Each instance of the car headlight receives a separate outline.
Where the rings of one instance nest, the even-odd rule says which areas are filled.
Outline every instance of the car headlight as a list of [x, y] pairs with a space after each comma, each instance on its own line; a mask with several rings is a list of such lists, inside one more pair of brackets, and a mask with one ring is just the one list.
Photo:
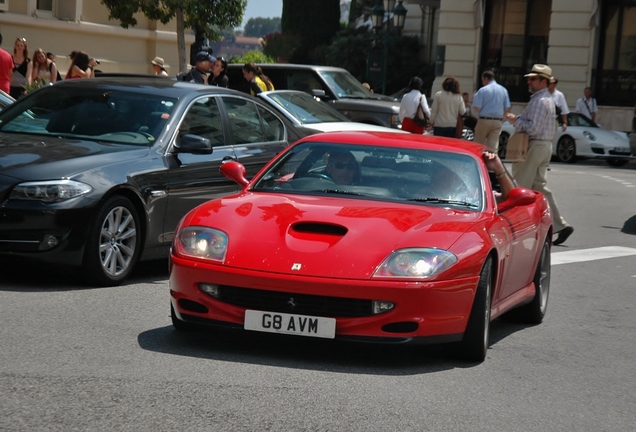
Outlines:
[[450, 252], [445, 250], [426, 248], [412, 248], [399, 250], [391, 253], [375, 271], [373, 277], [386, 278], [428, 278], [436, 275], [449, 268], [457, 262], [457, 256]]
[[591, 141], [595, 141], [596, 139], [595, 135], [588, 131], [583, 131], [583, 135], [588, 139]]
[[50, 181], [27, 182], [16, 185], [12, 191], [9, 199], [16, 200], [24, 200], [39, 201], [47, 203], [59, 202], [71, 199], [91, 192], [92, 188], [87, 184], [72, 180], [52, 180]]
[[227, 234], [219, 230], [211, 228], [193, 226], [182, 229], [177, 235], [174, 246], [177, 253], [182, 255], [224, 262], [228, 245], [228, 238]]

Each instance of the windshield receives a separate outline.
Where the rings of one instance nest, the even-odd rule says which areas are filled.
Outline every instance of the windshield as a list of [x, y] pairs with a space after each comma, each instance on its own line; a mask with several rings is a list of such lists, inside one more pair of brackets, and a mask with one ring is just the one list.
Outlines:
[[[591, 127], [598, 128], [597, 124], [587, 117], [581, 114], [577, 113], [568, 113], [567, 118], [568, 126], [574, 126]], [[559, 121], [562, 119], [558, 116]]]
[[393, 99], [383, 95], [372, 94], [367, 89], [363, 87], [361, 83], [347, 71], [319, 71], [319, 73], [338, 98], [368, 99], [379, 100], [393, 101]]
[[311, 96], [305, 93], [281, 92], [283, 93], [270, 93], [266, 95], [279, 105], [302, 124], [310, 124], [326, 122], [347, 122], [351, 121], [337, 112], [322, 102], [317, 101]]
[[280, 191], [317, 196], [336, 196], [405, 202], [423, 205], [453, 206], [471, 210], [481, 210], [483, 201], [482, 184], [476, 159], [466, 155], [439, 151], [358, 145], [350, 145], [343, 143], [305, 143], [294, 147], [257, 180], [252, 191]]
[[8, 109], [0, 113], [0, 131], [7, 133], [23, 133], [85, 139], [115, 143], [147, 145], [153, 143], [162, 132], [169, 119], [176, 100], [163, 97], [111, 89], [62, 86], [51, 86], [39, 90], [12, 107], [21, 109]]

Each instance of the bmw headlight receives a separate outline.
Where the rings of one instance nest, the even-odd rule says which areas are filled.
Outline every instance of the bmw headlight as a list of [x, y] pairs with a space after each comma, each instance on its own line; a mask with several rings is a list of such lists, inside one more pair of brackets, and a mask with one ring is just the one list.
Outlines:
[[9, 199], [16, 200], [23, 200], [40, 201], [46, 203], [53, 203], [68, 200], [88, 193], [92, 191], [91, 186], [77, 181], [68, 180], [58, 180], [31, 182], [20, 183], [12, 191]]
[[583, 131], [583, 135], [588, 139], [591, 141], [595, 141], [596, 139], [595, 135], [588, 131]]
[[193, 226], [182, 229], [177, 235], [174, 246], [178, 254], [193, 257], [213, 260], [222, 262], [225, 260], [228, 244], [228, 238], [227, 234], [219, 230], [211, 228]]
[[376, 270], [373, 277], [388, 278], [428, 278], [436, 275], [449, 268], [456, 263], [458, 259], [453, 253], [444, 250], [428, 248], [411, 248], [396, 251], [390, 254]]

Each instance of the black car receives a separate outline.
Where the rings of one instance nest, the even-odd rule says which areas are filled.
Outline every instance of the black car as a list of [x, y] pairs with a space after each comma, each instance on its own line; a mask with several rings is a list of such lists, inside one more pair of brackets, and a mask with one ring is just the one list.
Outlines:
[[238, 191], [237, 185], [221, 175], [218, 169], [225, 160], [236, 160], [244, 165], [250, 178], [280, 150], [307, 133], [300, 131], [264, 104], [251, 96], [236, 91], [151, 77], [137, 78], [107, 78], [63, 81], [36, 91], [0, 112], [0, 254], [32, 258], [50, 263], [77, 266], [97, 285], [116, 285], [126, 278], [139, 260], [167, 256], [177, 223], [184, 214], [199, 204], [211, 199]]

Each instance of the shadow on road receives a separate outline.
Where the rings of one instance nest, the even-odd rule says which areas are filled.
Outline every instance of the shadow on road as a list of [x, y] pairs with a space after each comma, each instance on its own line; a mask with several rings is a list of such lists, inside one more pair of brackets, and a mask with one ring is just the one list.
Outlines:
[[[459, 361], [455, 358], [451, 345], [368, 344], [355, 342], [310, 338], [222, 329], [208, 329], [198, 332], [178, 332], [171, 326], [145, 331], [138, 336], [138, 342], [141, 348], [151, 351], [206, 360], [224, 361], [282, 367], [356, 374], [405, 376], [439, 372], [456, 368], [466, 368], [478, 366], [478, 364]], [[491, 347], [499, 341], [511, 334], [524, 329], [523, 325], [501, 322], [497, 320], [491, 326]]]

